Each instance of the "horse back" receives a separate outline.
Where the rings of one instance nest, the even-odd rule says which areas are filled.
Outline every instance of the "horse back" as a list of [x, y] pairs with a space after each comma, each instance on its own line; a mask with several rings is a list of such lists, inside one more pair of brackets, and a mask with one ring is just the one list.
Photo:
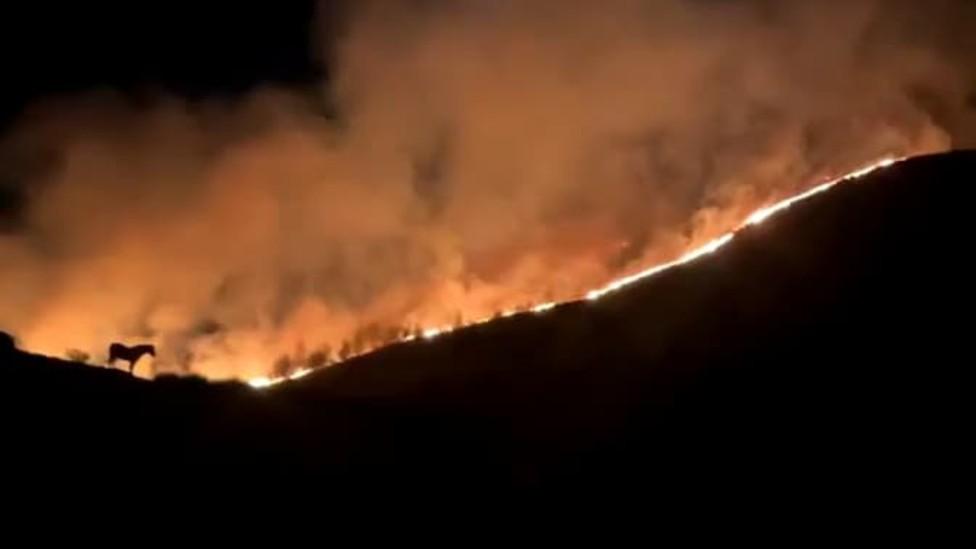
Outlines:
[[117, 343], [112, 343], [109, 347], [109, 358], [123, 358], [128, 355], [129, 348], [123, 344]]

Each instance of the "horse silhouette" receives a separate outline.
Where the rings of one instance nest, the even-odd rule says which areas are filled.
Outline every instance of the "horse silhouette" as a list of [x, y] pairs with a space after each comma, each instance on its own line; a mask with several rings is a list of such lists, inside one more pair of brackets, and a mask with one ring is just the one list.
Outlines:
[[113, 365], [116, 360], [120, 360], [129, 362], [129, 373], [132, 374], [136, 364], [143, 356], [147, 354], [155, 357], [156, 354], [154, 345], [140, 345], [129, 347], [120, 343], [112, 343], [109, 348], [109, 355], [108, 364]]

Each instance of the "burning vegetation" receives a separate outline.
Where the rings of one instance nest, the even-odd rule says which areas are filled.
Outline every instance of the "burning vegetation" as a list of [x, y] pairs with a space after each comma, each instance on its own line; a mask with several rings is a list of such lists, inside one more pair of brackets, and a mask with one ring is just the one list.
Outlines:
[[[884, 158], [841, 177], [818, 185], [806, 191], [759, 209], [750, 214], [736, 231], [726, 233], [681, 255], [678, 259], [650, 267], [612, 281], [600, 288], [585, 293], [585, 300], [594, 301], [672, 268], [689, 263], [716, 252], [733, 240], [737, 231], [747, 227], [761, 224], [777, 214], [806, 199], [829, 190], [840, 183], [857, 180], [878, 170], [893, 166], [899, 160], [894, 158]], [[556, 302], [547, 302], [515, 309], [510, 309], [493, 316], [473, 320], [466, 324], [429, 328], [413, 334], [407, 332], [378, 342], [375, 347], [368, 347], [339, 357], [340, 362], [388, 344], [408, 342], [420, 339], [431, 340], [461, 328], [486, 323], [501, 317], [509, 317], [519, 314], [543, 314], [557, 307]], [[309, 360], [304, 366], [293, 369], [289, 357], [283, 357], [277, 362], [272, 376], [254, 378], [248, 381], [253, 388], [262, 389], [288, 381], [303, 378], [319, 368], [328, 366], [331, 362], [327, 353], [318, 355], [316, 360]]]
[[967, 38], [947, 44], [930, 33], [976, 14], [923, 9], [913, 2], [861, 0], [814, 8], [807, 2], [653, 0], [565, 1], [356, 3], [326, 46], [333, 77], [315, 90], [264, 88], [232, 102], [128, 97], [106, 92], [46, 101], [31, 107], [0, 143], [0, 177], [16, 182], [25, 202], [0, 238], [0, 327], [17, 334], [25, 348], [103, 363], [108, 341], [139, 340], [156, 346], [155, 371], [250, 379], [258, 387], [293, 378], [393, 342], [427, 339], [499, 316], [546, 311], [567, 300], [595, 298], [679, 262], [690, 261], [727, 243], [742, 224], [753, 224], [836, 181], [809, 188], [799, 186], [858, 169], [856, 176], [900, 157], [967, 144], [973, 114], [965, 99], [973, 76]]

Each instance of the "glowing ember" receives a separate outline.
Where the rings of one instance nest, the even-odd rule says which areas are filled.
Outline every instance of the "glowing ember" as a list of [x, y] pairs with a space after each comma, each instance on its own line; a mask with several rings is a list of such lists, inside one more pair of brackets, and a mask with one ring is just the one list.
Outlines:
[[309, 369], [301, 369], [289, 375], [288, 378], [290, 380], [295, 380], [300, 379], [312, 373], [313, 370]]
[[267, 388], [280, 383], [284, 379], [274, 379], [266, 377], [259, 377], [251, 379], [247, 383], [253, 388], [258, 389], [262, 389]]
[[797, 202], [804, 200], [814, 195], [827, 191], [836, 185], [840, 181], [832, 181], [816, 187], [799, 195], [789, 198], [771, 206], [756, 211], [747, 218], [743, 225], [758, 225], [777, 213], [788, 208]]
[[[735, 231], [724, 234], [684, 254], [676, 260], [653, 266], [639, 272], [611, 281], [607, 285], [584, 294], [585, 300], [594, 301], [619, 290], [672, 268], [689, 263], [718, 251], [734, 239], [738, 230], [760, 224], [797, 203], [824, 192], [844, 182], [861, 178], [878, 170], [889, 167], [903, 159], [888, 157], [841, 177], [816, 186], [806, 191], [757, 210], [750, 214]], [[305, 368], [286, 377], [274, 378], [261, 377], [250, 380], [249, 385], [256, 389], [264, 389], [289, 380], [301, 379], [314, 371]], [[441, 327], [429, 328], [421, 331], [421, 337], [425, 340], [432, 340], [461, 328], [492, 321], [492, 316], [473, 320], [455, 327]], [[555, 308], [559, 304], [553, 301], [539, 304], [524, 310], [510, 309], [502, 311], [499, 317], [507, 318], [523, 313], [542, 314]], [[402, 343], [413, 341], [418, 337], [414, 335], [406, 335], [396, 341]]]
[[555, 302], [550, 302], [535, 306], [531, 310], [533, 313], [540, 314], [554, 309], [557, 305]]
[[742, 226], [753, 225], [758, 225], [777, 213], [787, 209], [796, 203], [826, 191], [843, 182], [849, 180], [861, 178], [877, 170], [888, 167], [899, 161], [899, 159], [887, 158], [869, 166], [855, 171], [843, 177], [817, 186], [805, 192], [783, 200], [775, 204], [756, 211], [748, 217]]
[[586, 295], [587, 299], [592, 301], [644, 279], [655, 275], [663, 271], [695, 260], [703, 256], [713, 253], [733, 239], [735, 233], [726, 233], [726, 234], [709, 242], [703, 246], [687, 253], [677, 260], [652, 267], [644, 271], [614, 281], [602, 288], [591, 291]]

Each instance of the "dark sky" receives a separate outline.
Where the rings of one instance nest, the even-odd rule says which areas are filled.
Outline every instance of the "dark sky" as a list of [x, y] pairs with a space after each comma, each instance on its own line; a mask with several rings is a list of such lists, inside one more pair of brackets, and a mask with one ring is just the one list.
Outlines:
[[4, 74], [0, 112], [4, 125], [31, 100], [49, 95], [108, 87], [128, 92], [163, 90], [190, 97], [205, 95], [233, 95], [265, 82], [309, 83], [322, 75], [311, 37], [317, 9], [315, 0], [294, 0], [255, 3], [218, 1], [116, 2], [97, 0], [84, 2], [5, 2], [0, 11], [0, 49]]
[[[264, 83], [304, 84], [321, 80], [327, 70], [320, 58], [325, 40], [315, 34], [330, 27], [322, 22], [337, 14], [345, 0], [295, 0], [246, 2], [222, 0], [146, 2], [95, 0], [80, 2], [34, 1], [3, 2], [0, 8], [0, 65], [3, 69], [0, 91], [0, 132], [31, 100], [47, 96], [104, 88], [126, 92], [165, 91], [190, 98], [213, 95], [235, 95]], [[976, 10], [968, 0], [937, 0], [930, 9], [941, 23], [928, 30], [939, 35], [940, 41], [965, 40], [968, 44], [953, 47], [965, 51], [974, 40], [967, 28]], [[914, 0], [893, 0], [890, 6], [906, 5], [917, 10]], [[417, 7], [428, 3], [423, 0], [407, 0]], [[737, 0], [707, 0], [733, 3]]]

